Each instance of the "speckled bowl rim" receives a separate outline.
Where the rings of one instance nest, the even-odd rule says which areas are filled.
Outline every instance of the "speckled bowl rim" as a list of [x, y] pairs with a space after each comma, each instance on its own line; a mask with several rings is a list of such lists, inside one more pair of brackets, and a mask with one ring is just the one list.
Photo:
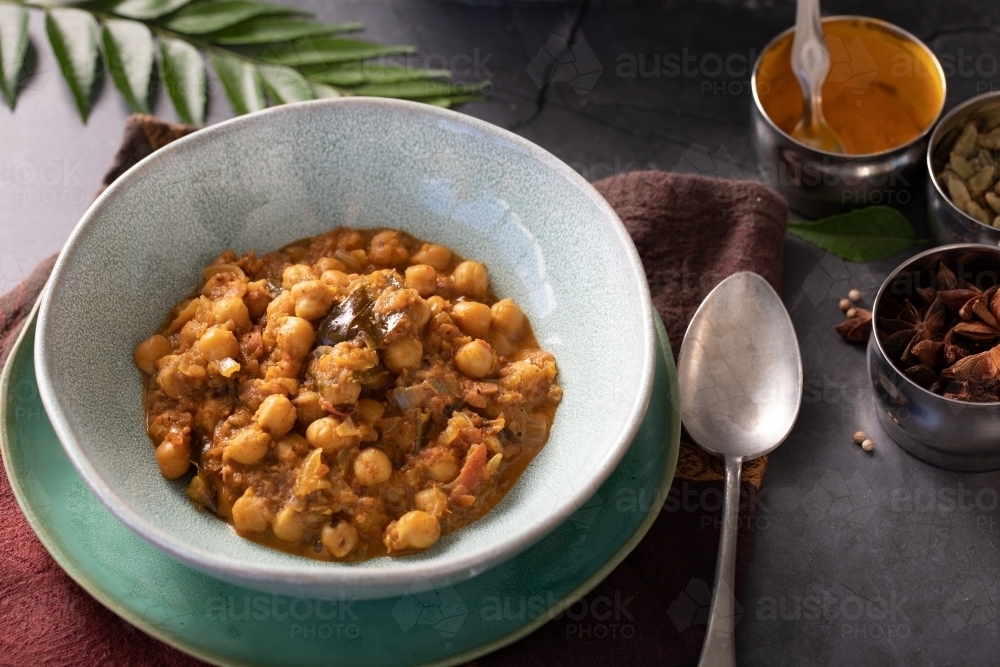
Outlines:
[[[654, 378], [656, 334], [648, 285], [639, 254], [615, 211], [581, 175], [546, 150], [500, 127], [456, 112], [414, 102], [377, 98], [338, 98], [288, 104], [233, 118], [190, 134], [149, 155], [123, 174], [94, 201], [70, 236], [49, 278], [40, 308], [34, 352], [39, 394], [56, 434], [84, 482], [115, 517], [148, 542], [183, 563], [228, 580], [301, 586], [404, 588], [421, 578], [434, 582], [449, 578], [466, 579], [478, 574], [521, 551], [549, 533], [586, 502], [619, 463], [639, 429], [650, 400]], [[498, 540], [460, 555], [444, 555], [439, 559], [410, 564], [401, 561], [390, 568], [374, 568], [355, 565], [348, 569], [239, 562], [218, 553], [192, 548], [179, 536], [163, 530], [127, 505], [85, 454], [67, 419], [57, 387], [53, 383], [49, 361], [59, 342], [50, 338], [51, 295], [62, 282], [73, 278], [66, 269], [106, 210], [122, 191], [176, 153], [253, 126], [263, 117], [299, 115], [323, 108], [334, 109], [346, 106], [385, 107], [458, 124], [512, 146], [564, 177], [595, 205], [619, 240], [629, 264], [621, 269], [631, 276], [640, 302], [642, 345], [635, 353], [642, 355], [642, 375], [637, 380], [629, 415], [601, 460], [596, 463], [594, 477], [565, 495], [560, 503], [546, 508], [537, 522]]]

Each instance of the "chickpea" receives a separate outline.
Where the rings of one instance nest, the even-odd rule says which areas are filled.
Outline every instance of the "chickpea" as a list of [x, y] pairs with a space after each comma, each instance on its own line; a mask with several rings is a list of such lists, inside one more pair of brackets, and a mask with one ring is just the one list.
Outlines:
[[252, 488], [248, 488], [241, 497], [234, 502], [231, 510], [233, 523], [238, 532], [245, 533], [262, 533], [268, 528], [268, 522], [263, 510], [263, 506], [255, 494]]
[[425, 264], [419, 264], [408, 267], [405, 271], [405, 282], [407, 287], [414, 289], [423, 297], [428, 297], [434, 294], [437, 289], [437, 272], [432, 266]]
[[358, 437], [350, 435], [342, 435], [338, 432], [343, 422], [335, 417], [325, 417], [313, 421], [306, 429], [306, 439], [311, 446], [317, 447], [328, 453], [336, 452], [358, 443]]
[[414, 496], [414, 508], [420, 510], [439, 518], [447, 511], [448, 505], [448, 498], [446, 494], [437, 487], [433, 487], [417, 492]]
[[425, 243], [418, 252], [413, 255], [412, 260], [416, 263], [426, 264], [432, 267], [438, 271], [445, 272], [449, 267], [452, 260], [452, 253], [450, 249], [442, 245]]
[[144, 372], [151, 375], [156, 372], [156, 362], [161, 358], [171, 353], [172, 349], [170, 341], [165, 337], [159, 334], [154, 334], [140, 343], [136, 348], [134, 352], [134, 363]]
[[344, 264], [338, 260], [332, 257], [322, 257], [316, 261], [313, 267], [315, 272], [321, 275], [327, 271], [334, 271], [343, 272], [346, 268]]
[[428, 305], [430, 312], [430, 316], [435, 316], [447, 309], [449, 302], [439, 296], [435, 295], [426, 300], [426, 304]]
[[427, 466], [427, 470], [432, 479], [436, 481], [446, 483], [455, 479], [459, 473], [459, 469], [457, 461], [451, 454], [447, 454], [436, 459]]
[[172, 480], [183, 476], [187, 471], [190, 465], [190, 446], [186, 443], [179, 443], [173, 440], [165, 440], [155, 449], [155, 457], [164, 477]]
[[256, 411], [255, 418], [260, 428], [268, 433], [273, 437], [279, 437], [289, 432], [294, 425], [297, 417], [296, 409], [290, 400], [282, 394], [275, 394], [266, 397]]
[[334, 300], [334, 292], [322, 280], [312, 280], [296, 283], [291, 290], [292, 299], [295, 299], [295, 316], [308, 320], [314, 320], [322, 318], [329, 312]]
[[454, 269], [452, 276], [455, 287], [463, 295], [476, 298], [481, 298], [485, 296], [489, 287], [489, 279], [486, 267], [480, 262], [467, 260], [462, 262]]
[[419, 338], [409, 337], [394, 342], [386, 347], [383, 353], [383, 359], [389, 370], [398, 372], [408, 368], [415, 368], [420, 366], [422, 360], [423, 348]]
[[272, 527], [275, 537], [283, 541], [290, 542], [297, 542], [301, 540], [305, 533], [305, 529], [300, 520], [298, 511], [287, 504], [275, 517]]
[[516, 350], [515, 345], [508, 340], [503, 334], [495, 330], [491, 330], [486, 337], [486, 340], [497, 354], [503, 356], [507, 356]]
[[350, 279], [348, 275], [342, 271], [338, 270], [328, 270], [321, 273], [320, 280], [328, 285], [335, 287], [347, 287], [350, 283]]
[[524, 333], [526, 322], [526, 318], [522, 310], [509, 297], [494, 304], [491, 308], [492, 326], [509, 340], [516, 343]]
[[313, 422], [324, 417], [327, 414], [320, 405], [321, 398], [319, 393], [314, 391], [301, 391], [292, 401], [296, 409], [298, 422], [303, 426], [307, 426]]
[[491, 309], [483, 303], [472, 301], [456, 302], [451, 311], [451, 317], [462, 332], [476, 338], [486, 338], [491, 322]]
[[373, 424], [381, 418], [385, 409], [382, 403], [372, 399], [364, 398], [359, 400], [357, 410], [358, 420], [366, 424]]
[[277, 333], [277, 345], [293, 358], [303, 358], [310, 352], [315, 339], [315, 333], [311, 324], [305, 319], [298, 317], [284, 317], [279, 323]]
[[209, 327], [198, 341], [198, 348], [204, 358], [210, 361], [219, 361], [226, 358], [236, 358], [239, 354], [239, 345], [234, 333], [222, 327]]
[[391, 230], [387, 230], [378, 233], [373, 236], [369, 246], [368, 259], [374, 264], [382, 266], [394, 266], [404, 262], [409, 258], [409, 253], [403, 245], [397, 232]]
[[273, 317], [276, 318], [285, 315], [293, 315], [295, 310], [295, 301], [292, 297], [290, 291], [284, 291], [279, 294], [268, 303], [265, 311], [269, 319]]
[[382, 450], [375, 448], [368, 448], [361, 451], [355, 459], [353, 465], [353, 469], [356, 480], [364, 486], [373, 486], [388, 481], [392, 474], [392, 467], [389, 458]]
[[245, 465], [252, 465], [264, 457], [268, 450], [271, 442], [271, 436], [259, 430], [251, 428], [247, 428], [240, 431], [230, 438], [229, 442], [224, 451], [224, 459], [230, 459]]
[[482, 340], [477, 339], [464, 345], [455, 352], [454, 357], [455, 364], [459, 371], [471, 378], [478, 379], [485, 377], [490, 374], [493, 366], [493, 351], [489, 344]]
[[290, 290], [295, 284], [305, 281], [317, 280], [316, 272], [309, 266], [302, 264], [292, 264], [283, 271], [282, 278], [282, 287], [286, 290]]
[[420, 299], [419, 301], [415, 303], [411, 312], [411, 317], [418, 329], [423, 328], [427, 323], [429, 321], [432, 314], [432, 309], [427, 300]]
[[236, 330], [245, 330], [249, 328], [251, 323], [249, 311], [242, 298], [232, 296], [227, 296], [221, 298], [213, 304], [212, 308], [213, 314], [217, 323], [223, 324], [231, 321]]
[[408, 548], [417, 549], [425, 549], [433, 545], [440, 538], [440, 523], [435, 516], [419, 510], [413, 510], [405, 514], [387, 528], [384, 538], [384, 542], [390, 551], [400, 551]]
[[353, 525], [346, 521], [342, 520], [337, 520], [333, 524], [325, 526], [321, 533], [321, 539], [324, 546], [332, 555], [338, 558], [342, 558], [347, 555], [354, 549], [358, 542], [358, 531]]

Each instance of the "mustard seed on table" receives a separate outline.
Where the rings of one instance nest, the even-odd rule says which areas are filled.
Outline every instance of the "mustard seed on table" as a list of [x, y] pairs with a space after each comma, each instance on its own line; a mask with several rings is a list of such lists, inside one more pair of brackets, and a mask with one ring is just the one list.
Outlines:
[[845, 312], [851, 308], [851, 302], [846, 298], [840, 300], [839, 305], [840, 309]]
[[861, 296], [860, 291], [856, 289], [851, 289], [848, 294], [850, 301], [856, 302], [860, 300]]
[[862, 449], [867, 452], [873, 451], [874, 447], [874, 442], [870, 439], [865, 439], [861, 444]]
[[854, 434], [853, 439], [856, 444], [862, 444], [866, 438], [866, 434], [862, 431], [858, 431]]

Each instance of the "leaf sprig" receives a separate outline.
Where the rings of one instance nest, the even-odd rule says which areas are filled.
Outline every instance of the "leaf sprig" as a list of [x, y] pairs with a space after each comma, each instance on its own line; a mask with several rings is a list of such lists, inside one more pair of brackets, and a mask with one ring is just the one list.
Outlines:
[[445, 107], [481, 99], [490, 82], [449, 83], [450, 71], [443, 69], [422, 69], [383, 61], [386, 57], [413, 54], [416, 48], [406, 45], [384, 45], [344, 36], [362, 29], [361, 23], [321, 23], [309, 12], [254, 0], [78, 0], [54, 6], [29, 0], [0, 0], [0, 92], [13, 110], [28, 44], [28, 7], [44, 10], [46, 31], [57, 61], [85, 123], [90, 109], [92, 88], [101, 63], [133, 112], [149, 113], [150, 80], [157, 68], [174, 107], [184, 123], [204, 125], [206, 98], [205, 59], [214, 68], [233, 110], [239, 115], [277, 104], [321, 98], [360, 95], [409, 99]]
[[891, 256], [917, 244], [926, 243], [927, 239], [920, 239], [912, 225], [898, 210], [885, 206], [869, 206], [812, 222], [788, 222], [787, 229], [789, 233], [847, 260], [859, 262], [867, 262]]

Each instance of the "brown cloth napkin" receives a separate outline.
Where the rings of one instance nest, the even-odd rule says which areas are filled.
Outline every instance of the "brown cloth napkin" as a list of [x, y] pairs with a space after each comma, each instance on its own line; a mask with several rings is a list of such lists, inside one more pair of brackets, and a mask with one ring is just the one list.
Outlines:
[[[474, 663], [481, 667], [604, 666], [688, 665], [697, 661], [705, 631], [720, 529], [723, 470], [719, 462], [692, 445], [684, 436], [676, 476], [662, 511], [644, 539], [613, 573], [580, 601], [533, 634]], [[726, 276], [745, 269], [761, 273], [780, 294], [786, 205], [780, 197], [757, 183], [660, 172], [633, 172], [605, 179], [594, 185], [620, 215], [643, 259], [654, 302], [664, 321], [676, 357], [689, 319], [706, 294]], [[0, 665], [116, 664], [170, 666], [193, 665], [201, 663], [134, 629], [85, 593], [53, 562], [19, 512], [6, 477], [0, 474]], [[134, 115], [127, 120], [123, 143], [103, 181], [101, 190], [143, 157], [194, 129]], [[51, 270], [55, 258], [49, 258], [12, 291], [0, 297], [0, 367]], [[737, 597], [741, 597], [766, 459], [761, 458], [743, 467], [736, 579]]]

